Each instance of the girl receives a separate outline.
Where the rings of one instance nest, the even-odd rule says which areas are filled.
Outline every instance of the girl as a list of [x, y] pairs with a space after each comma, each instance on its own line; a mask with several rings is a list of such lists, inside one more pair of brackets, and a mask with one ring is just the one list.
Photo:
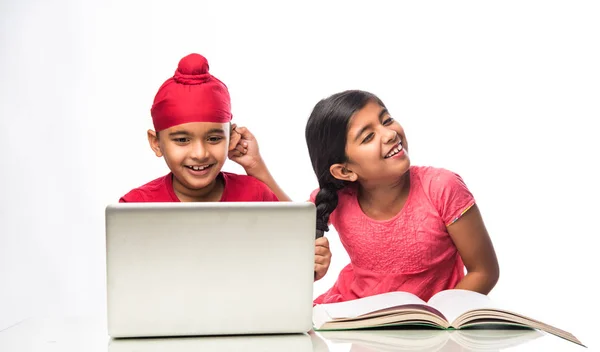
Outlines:
[[466, 289], [488, 294], [495, 285], [499, 276], [499, 269], [494, 249], [473, 196], [459, 175], [441, 168], [411, 166], [408, 151], [408, 143], [402, 126], [392, 118], [382, 101], [371, 93], [354, 90], [339, 93], [321, 101], [315, 106], [307, 124], [305, 134], [311, 161], [320, 186], [310, 197], [317, 207], [317, 236], [322, 236], [330, 223], [335, 227], [351, 261], [340, 273], [334, 286], [315, 300], [315, 304], [345, 301], [391, 291], [408, 291], [426, 301], [437, 292], [448, 289]]

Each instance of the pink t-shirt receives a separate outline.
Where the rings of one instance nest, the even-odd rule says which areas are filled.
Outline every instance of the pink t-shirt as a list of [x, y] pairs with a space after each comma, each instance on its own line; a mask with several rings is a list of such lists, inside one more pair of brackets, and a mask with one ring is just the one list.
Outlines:
[[[359, 206], [356, 187], [348, 187], [338, 192], [338, 205], [330, 217], [330, 221], [337, 231], [351, 261], [340, 273], [336, 283], [333, 287], [314, 301], [315, 304], [340, 302], [392, 291], [405, 291], [415, 294], [425, 301], [439, 291], [453, 288], [464, 276], [464, 264], [446, 228], [475, 204], [474, 198], [459, 175], [441, 168], [411, 166], [410, 171], [410, 189], [406, 203], [398, 214], [387, 220], [374, 220], [366, 216]], [[311, 194], [311, 200], [314, 202], [318, 189]]]
[[[224, 189], [220, 202], [246, 202], [259, 201], [269, 202], [278, 200], [274, 193], [263, 183], [254, 177], [225, 172], [221, 172], [219, 176], [223, 178], [224, 184]], [[174, 191], [171, 172], [165, 176], [161, 177], [142, 186], [132, 190], [120, 198], [120, 202], [178, 202], [180, 201]]]

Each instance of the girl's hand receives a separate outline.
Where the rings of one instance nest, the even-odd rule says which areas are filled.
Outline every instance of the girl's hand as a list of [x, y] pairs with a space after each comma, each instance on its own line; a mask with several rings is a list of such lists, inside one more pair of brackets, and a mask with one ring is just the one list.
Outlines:
[[330, 265], [331, 259], [331, 253], [328, 240], [326, 237], [320, 237], [315, 242], [315, 264], [314, 268], [315, 276], [315, 282], [323, 277], [324, 277], [327, 272]]

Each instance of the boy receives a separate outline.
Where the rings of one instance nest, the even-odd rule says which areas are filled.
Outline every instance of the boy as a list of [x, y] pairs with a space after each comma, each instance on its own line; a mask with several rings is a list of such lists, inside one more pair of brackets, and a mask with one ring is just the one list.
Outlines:
[[[121, 197], [120, 202], [215, 202], [286, 201], [290, 200], [280, 188], [270, 174], [258, 151], [256, 140], [247, 129], [241, 128], [236, 131], [236, 126], [231, 124], [232, 117], [228, 89], [220, 80], [210, 74], [207, 60], [199, 54], [191, 54], [181, 59], [173, 77], [166, 80], [157, 92], [151, 111], [154, 129], [147, 132], [150, 145], [156, 156], [164, 158], [171, 172], [167, 175], [159, 178], [133, 190]], [[315, 280], [322, 278], [329, 267], [331, 255], [327, 238], [318, 238], [315, 244]], [[229, 152], [230, 158], [244, 167], [249, 176], [239, 175], [221, 171]]]

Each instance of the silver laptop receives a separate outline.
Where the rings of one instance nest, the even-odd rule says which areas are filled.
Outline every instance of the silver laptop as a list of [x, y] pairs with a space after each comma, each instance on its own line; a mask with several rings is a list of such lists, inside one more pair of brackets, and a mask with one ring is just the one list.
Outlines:
[[303, 333], [312, 329], [312, 308], [315, 226], [316, 214], [314, 204], [307, 202], [249, 202], [245, 203], [125, 203], [110, 205], [106, 208], [106, 222], [108, 333], [112, 338], [127, 337]]

